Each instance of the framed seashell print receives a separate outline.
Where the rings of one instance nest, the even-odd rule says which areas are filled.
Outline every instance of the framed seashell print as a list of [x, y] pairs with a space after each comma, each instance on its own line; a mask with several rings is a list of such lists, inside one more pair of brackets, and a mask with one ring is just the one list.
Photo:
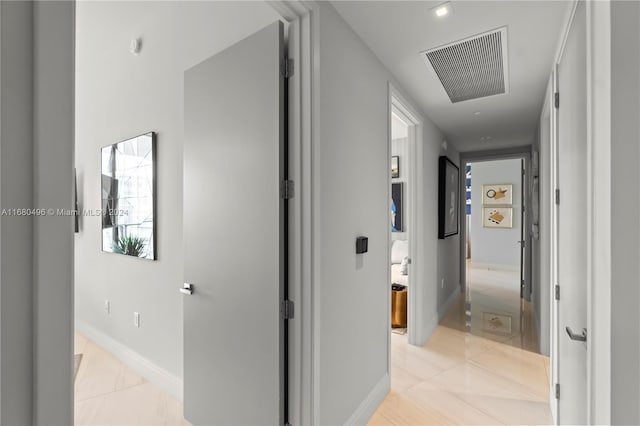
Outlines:
[[513, 207], [483, 207], [483, 227], [492, 228], [512, 228], [512, 217]]
[[512, 197], [513, 188], [513, 184], [489, 184], [487, 185], [482, 185], [482, 202], [484, 206], [491, 205], [511, 205], [513, 201], [513, 195]]

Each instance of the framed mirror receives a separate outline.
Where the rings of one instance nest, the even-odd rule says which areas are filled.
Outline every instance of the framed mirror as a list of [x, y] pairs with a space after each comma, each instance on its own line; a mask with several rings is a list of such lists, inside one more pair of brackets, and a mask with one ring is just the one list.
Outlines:
[[151, 132], [102, 148], [101, 153], [102, 211], [102, 251], [121, 254], [152, 260], [156, 260], [156, 228], [155, 224], [156, 208], [156, 133]]

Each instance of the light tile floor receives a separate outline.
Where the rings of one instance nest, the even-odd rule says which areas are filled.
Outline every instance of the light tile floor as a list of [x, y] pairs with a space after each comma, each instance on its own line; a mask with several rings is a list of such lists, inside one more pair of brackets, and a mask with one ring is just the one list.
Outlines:
[[[369, 425], [496, 425], [503, 424], [518, 425], [551, 424], [552, 420], [548, 403], [549, 391], [549, 358], [537, 353], [538, 344], [533, 325], [530, 307], [525, 304], [513, 307], [513, 303], [519, 304], [519, 287], [517, 298], [513, 297], [512, 275], [494, 271], [468, 271], [470, 300], [463, 295], [456, 301], [424, 347], [408, 345], [406, 335], [391, 334], [391, 391], [370, 420]], [[474, 294], [491, 294], [495, 301], [493, 308], [490, 298], [485, 297], [480, 305], [484, 308], [494, 309], [499, 306], [505, 314], [512, 310], [519, 324], [510, 335], [494, 335], [470, 326], [470, 317], [474, 315]]]
[[75, 353], [82, 353], [83, 357], [75, 381], [75, 402], [74, 411], [75, 425], [190, 425], [182, 417], [182, 404], [176, 399], [148, 381], [107, 352], [76, 331], [75, 336]]
[[[480, 331], [467, 333], [466, 298], [461, 295], [423, 348], [407, 344], [407, 335], [391, 334], [391, 391], [370, 421], [369, 425], [444, 425], [551, 424], [548, 396], [549, 358], [535, 353], [538, 344], [532, 327], [531, 310], [523, 305], [522, 325], [509, 336], [494, 336]], [[182, 415], [182, 405], [179, 401], [149, 382], [108, 353], [77, 332], [75, 338], [75, 353], [84, 353], [75, 383], [75, 425], [189, 425]], [[473, 282], [486, 283], [501, 276], [494, 271], [486, 273], [481, 272], [474, 277], [471, 273], [470, 294], [475, 290], [484, 291], [481, 284], [474, 287]], [[491, 291], [496, 295], [502, 284], [498, 282]]]
[[[469, 266], [467, 270], [467, 277], [468, 289], [466, 293], [459, 296], [442, 320], [440, 324], [447, 327], [469, 332], [475, 335], [538, 353], [539, 349], [536, 330], [531, 303], [527, 302], [520, 298], [519, 272], [492, 270], [473, 268]], [[488, 332], [483, 328], [482, 316], [485, 312], [501, 314], [512, 317], [512, 334], [504, 334]]]

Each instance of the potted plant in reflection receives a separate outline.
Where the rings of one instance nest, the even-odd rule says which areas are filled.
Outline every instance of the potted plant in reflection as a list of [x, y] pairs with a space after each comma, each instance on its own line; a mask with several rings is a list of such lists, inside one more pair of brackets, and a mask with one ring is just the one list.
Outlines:
[[142, 257], [145, 244], [145, 242], [143, 238], [136, 236], [121, 237], [118, 242], [113, 244], [113, 252], [137, 257]]

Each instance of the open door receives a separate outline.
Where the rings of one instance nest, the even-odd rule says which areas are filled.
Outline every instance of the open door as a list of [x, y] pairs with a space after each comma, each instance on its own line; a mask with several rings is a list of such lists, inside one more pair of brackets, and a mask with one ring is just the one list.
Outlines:
[[283, 25], [277, 22], [239, 42], [185, 72], [184, 229], [184, 299], [184, 417], [195, 425], [276, 425], [285, 422], [285, 326], [279, 310], [284, 297], [285, 271], [285, 203], [280, 194], [280, 186], [285, 176], [284, 80], [280, 70], [284, 59]]
[[584, 2], [579, 2], [577, 6], [562, 56], [557, 68], [557, 88], [559, 95], [556, 100], [557, 116], [557, 187], [559, 191], [556, 195], [557, 221], [557, 255], [556, 265], [558, 318], [557, 328], [558, 360], [558, 380], [556, 391], [558, 402], [558, 423], [563, 424], [587, 424], [587, 277], [587, 232], [589, 228], [587, 222], [587, 154], [586, 37], [586, 10]]
[[527, 228], [526, 223], [526, 211], [525, 207], [528, 203], [527, 198], [527, 183], [525, 177], [525, 160], [521, 159], [521, 182], [520, 227], [520, 238], [519, 242], [520, 262], [520, 297], [528, 301], [531, 301], [531, 292], [526, 275], [528, 272], [528, 268], [526, 268], [526, 261], [525, 261], [529, 243], [526, 233]]

